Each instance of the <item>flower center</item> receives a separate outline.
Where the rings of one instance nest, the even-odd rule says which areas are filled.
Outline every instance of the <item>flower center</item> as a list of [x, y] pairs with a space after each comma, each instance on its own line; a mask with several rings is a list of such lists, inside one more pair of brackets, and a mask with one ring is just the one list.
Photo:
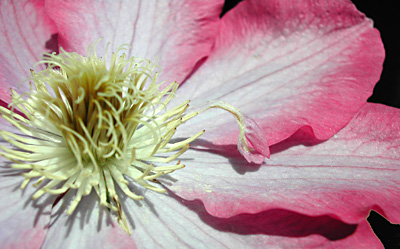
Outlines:
[[31, 71], [31, 92], [20, 95], [12, 89], [12, 104], [10, 109], [0, 107], [1, 116], [18, 129], [19, 135], [4, 130], [0, 131], [0, 136], [14, 147], [0, 146], [0, 155], [11, 160], [13, 168], [25, 170], [22, 174], [25, 178], [20, 188], [25, 188], [31, 180], [36, 179], [34, 186], [38, 188], [32, 197], [36, 199], [45, 194], [62, 195], [72, 189], [76, 190], [76, 194], [67, 211], [68, 215], [74, 211], [83, 197], [90, 194], [93, 188], [99, 197], [100, 203], [116, 213], [121, 226], [129, 233], [129, 226], [122, 210], [118, 193], [122, 193], [135, 200], [144, 199], [130, 190], [130, 184], [136, 184], [155, 192], [164, 193], [165, 189], [155, 184], [157, 177], [185, 167], [178, 161], [169, 165], [189, 148], [189, 144], [205, 132], [201, 131], [180, 142], [170, 142], [178, 126], [202, 112], [211, 108], [220, 108], [234, 114], [240, 126], [239, 149], [246, 158], [250, 157], [252, 149], [248, 147], [244, 134], [245, 126], [244, 118], [237, 109], [222, 102], [217, 102], [185, 115], [189, 100], [168, 110], [167, 105], [174, 96], [178, 86], [175, 82], [161, 90], [157, 80], [156, 65], [145, 59], [133, 57], [128, 58], [123, 52], [126, 48], [122, 45], [108, 60], [106, 51], [104, 58], [97, 56], [93, 44], [88, 49], [86, 57], [60, 49], [60, 54], [47, 54], [40, 63], [48, 67], [40, 72]]
[[[3, 117], [20, 130], [25, 135], [17, 135], [2, 130], [0, 134], [4, 139], [18, 148], [17, 150], [2, 147], [3, 151], [1, 155], [15, 162], [11, 167], [30, 170], [22, 174], [27, 178], [22, 184], [23, 189], [32, 178], [39, 178], [35, 184], [39, 188], [32, 198], [37, 199], [45, 193], [62, 194], [71, 189], [77, 189], [77, 193], [67, 212], [72, 214], [83, 196], [88, 195], [94, 188], [99, 196], [101, 204], [117, 212], [121, 224], [127, 231], [128, 227], [121, 209], [115, 183], [130, 198], [137, 200], [144, 198], [130, 191], [128, 179], [148, 189], [162, 193], [166, 190], [152, 185], [150, 181], [184, 167], [179, 161], [172, 165], [162, 165], [174, 160], [189, 148], [189, 143], [201, 135], [204, 131], [199, 132], [186, 140], [174, 143], [169, 143], [177, 127], [188, 119], [194, 117], [197, 113], [183, 115], [188, 106], [188, 101], [167, 111], [165, 107], [174, 96], [178, 85], [174, 82], [161, 91], [160, 84], [156, 84], [157, 74], [154, 70], [158, 67], [147, 60], [133, 57], [127, 58], [126, 54], [118, 55], [124, 47], [113, 53], [109, 62], [97, 56], [92, 45], [86, 57], [64, 51], [59, 54], [48, 54], [43, 61], [39, 62], [47, 65], [47, 69], [38, 73], [32, 70], [30, 80], [33, 85], [31, 92], [20, 96], [14, 90], [12, 98], [13, 108], [18, 108], [24, 115], [2, 108]], [[158, 163], [157, 168], [152, 163]]]

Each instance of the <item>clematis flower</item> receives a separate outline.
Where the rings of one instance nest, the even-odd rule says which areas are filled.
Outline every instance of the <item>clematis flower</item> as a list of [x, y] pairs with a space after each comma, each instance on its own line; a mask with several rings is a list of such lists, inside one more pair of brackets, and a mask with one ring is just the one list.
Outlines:
[[[372, 23], [348, 1], [244, 1], [219, 20], [223, 1], [2, 1], [0, 5], [2, 21], [0, 55], [0, 96], [2, 100], [2, 154], [0, 184], [1, 197], [0, 242], [3, 248], [80, 248], [227, 247], [380, 247], [379, 243], [365, 219], [371, 209], [375, 209], [393, 222], [399, 223], [397, 205], [399, 201], [398, 110], [380, 105], [365, 103], [380, 75], [384, 53], [378, 31], [372, 28]], [[88, 173], [72, 180], [75, 185], [63, 189], [65, 179], [51, 183], [53, 177], [45, 166], [62, 168], [75, 159], [79, 167], [86, 168], [79, 160], [97, 162], [87, 157], [89, 147], [74, 146], [80, 139], [64, 139], [77, 131], [65, 128], [60, 142], [55, 135], [43, 136], [57, 133], [51, 123], [58, 117], [69, 119], [56, 111], [80, 104], [89, 91], [68, 86], [73, 80], [103, 72], [110, 76], [111, 68], [122, 74], [133, 68], [134, 72], [124, 76], [120, 90], [102, 92], [102, 96], [119, 95], [116, 99], [134, 103], [134, 93], [149, 90], [138, 98], [145, 103], [169, 104], [164, 113], [155, 106], [154, 116], [148, 116], [147, 111], [139, 112], [132, 126], [138, 134], [131, 147], [124, 147], [129, 140], [121, 140], [122, 147], [113, 145], [114, 158], [128, 161], [143, 174], [121, 176], [115, 171], [111, 182], [104, 174], [104, 183], [87, 177]], [[161, 136], [172, 147], [185, 150], [177, 154], [172, 168], [163, 165], [150, 154], [144, 157], [149, 147], [137, 148]], [[68, 144], [71, 156], [55, 157], [54, 151], [39, 150], [57, 144]], [[42, 156], [54, 155], [45, 165], [23, 161], [39, 151]], [[107, 55], [106, 50], [117, 52], [109, 60], [98, 57], [88, 45], [103, 38], [96, 47], [97, 55]], [[57, 98], [57, 91], [46, 91], [45, 85], [64, 87], [67, 94]], [[131, 45], [125, 56], [118, 53], [122, 44]], [[162, 70], [156, 78], [152, 73], [156, 68], [151, 61], [155, 60]], [[169, 127], [163, 123], [170, 118], [180, 124]], [[151, 77], [150, 86], [141, 82], [144, 75]], [[267, 156], [271, 150], [271, 159], [259, 162], [260, 155]], [[89, 180], [97, 183], [88, 192], [86, 187]], [[36, 188], [26, 180], [39, 178]], [[117, 85], [104, 80], [109, 90]], [[127, 78], [137, 85], [129, 89]], [[43, 53], [54, 51], [61, 54], [49, 54], [43, 59]], [[179, 88], [169, 84], [175, 81], [181, 84]], [[193, 111], [184, 103], [190, 99]], [[51, 109], [55, 103], [62, 103], [61, 107]], [[222, 106], [221, 110], [203, 110]], [[33, 65], [40, 61], [39, 65], [31, 72]], [[86, 74], [91, 67], [96, 73]], [[31, 92], [27, 79], [33, 83]], [[70, 101], [68, 93], [77, 98]], [[137, 60], [128, 58], [145, 58], [149, 60]], [[9, 87], [15, 89], [10, 97]], [[57, 186], [60, 192], [50, 191]], [[243, 127], [247, 132], [244, 140]]]

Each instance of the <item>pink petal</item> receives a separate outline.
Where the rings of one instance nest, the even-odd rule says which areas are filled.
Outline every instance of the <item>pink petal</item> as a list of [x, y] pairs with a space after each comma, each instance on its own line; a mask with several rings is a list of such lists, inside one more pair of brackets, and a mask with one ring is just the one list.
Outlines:
[[350, 245], [360, 248], [367, 245], [371, 248], [377, 248], [380, 244], [379, 240], [374, 236], [371, 229], [365, 221], [358, 226], [348, 225], [329, 217], [306, 217], [302, 215], [281, 210], [258, 214], [245, 214], [227, 219], [215, 217], [209, 214], [199, 200], [189, 201], [180, 198], [170, 192], [166, 194], [159, 194], [148, 191], [144, 193], [145, 201], [137, 202], [127, 199], [124, 206], [129, 222], [133, 228], [131, 236], [137, 244], [138, 248], [232, 248], [332, 248], [345, 247]]
[[99, 248], [130, 249], [136, 248], [134, 241], [129, 237], [127, 233], [120, 228], [118, 224], [115, 224], [113, 217], [110, 217], [109, 213], [106, 209], [99, 206], [97, 195], [93, 193], [82, 199], [74, 213], [69, 216], [66, 213], [69, 203], [74, 196], [72, 192], [69, 192], [59, 201], [52, 211], [52, 219], [49, 228], [48, 234], [42, 248]]
[[[85, 54], [89, 44], [103, 37], [102, 47], [107, 42], [111, 42], [111, 48], [114, 52], [119, 46], [126, 43], [133, 47], [129, 55], [160, 61], [157, 63], [161, 66], [162, 72], [160, 80], [166, 80], [169, 84], [173, 81], [182, 82], [192, 70], [197, 61], [208, 54], [214, 41], [218, 27], [219, 15], [221, 11], [223, 0], [208, 0], [184, 1], [180, 0], [158, 1], [117, 1], [111, 0], [99, 2], [91, 0], [77, 1], [51, 0], [46, 2], [48, 12], [55, 21], [60, 31], [60, 45], [67, 50]], [[103, 54], [100, 48], [98, 54]]]
[[[275, 144], [285, 139], [302, 127], [310, 127], [318, 139], [327, 139], [343, 127], [360, 108], [372, 93], [373, 88], [381, 73], [384, 56], [384, 50], [378, 31], [372, 27], [372, 21], [356, 10], [355, 6], [349, 1], [332, 1], [328, 0], [310, 1], [275, 0], [265, 1], [249, 0], [242, 2], [223, 17], [219, 35], [211, 53], [203, 65], [181, 87], [178, 94], [193, 100], [194, 105], [196, 101], [213, 100], [223, 100], [237, 107], [244, 113], [255, 119], [265, 132], [270, 145]], [[200, 130], [209, 123], [212, 128], [206, 128], [207, 133], [202, 137], [219, 144], [235, 143], [235, 129], [234, 120], [223, 114], [215, 112], [199, 120], [193, 120], [189, 125], [196, 130]]]
[[398, 153], [400, 144], [400, 110], [382, 105], [367, 103], [346, 127], [328, 141], [312, 146], [308, 139], [313, 135], [302, 131], [289, 140], [272, 147], [271, 159], [260, 166], [249, 165], [237, 151], [234, 155], [234, 146], [224, 146], [224, 151], [191, 149], [182, 156], [181, 161], [188, 166], [173, 173], [176, 180], [171, 184], [171, 189], [184, 199], [201, 199], [210, 214], [220, 217], [229, 217], [243, 213], [255, 213], [271, 209], [282, 208], [312, 216], [328, 214], [338, 218], [346, 223], [357, 224], [367, 217], [370, 209], [375, 209], [388, 218], [391, 222], [400, 223], [400, 211], [398, 207], [400, 200], [400, 158]]
[[0, 248], [19, 248], [23, 249], [28, 248], [40, 248], [46, 235], [46, 227], [50, 220], [50, 211], [52, 198], [34, 201], [30, 198], [36, 189], [29, 185], [27, 186], [25, 190], [21, 190], [20, 186], [24, 178], [20, 176], [20, 172], [9, 168], [9, 167], [2, 157], [0, 160], [0, 211]]
[[[0, 73], [0, 99], [9, 102], [11, 98], [9, 89], [10, 87], [17, 88], [22, 80], [26, 79], [30, 74], [30, 70], [36, 62], [40, 60], [44, 52], [54, 51], [54, 49], [51, 38], [57, 32], [55, 24], [51, 20], [45, 13], [43, 1], [35, 0], [26, 0], [18, 1], [2, 0], [0, 4]], [[21, 86], [20, 93], [26, 92], [30, 87], [25, 81]]]

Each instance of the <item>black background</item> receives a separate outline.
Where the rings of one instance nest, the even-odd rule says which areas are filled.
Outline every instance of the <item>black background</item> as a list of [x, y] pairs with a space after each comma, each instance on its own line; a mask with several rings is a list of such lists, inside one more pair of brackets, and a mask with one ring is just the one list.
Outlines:
[[[359, 10], [374, 21], [374, 26], [381, 32], [381, 36], [385, 47], [386, 57], [383, 70], [380, 81], [376, 85], [373, 95], [370, 97], [369, 102], [380, 103], [395, 107], [400, 108], [400, 34], [400, 19], [398, 16], [398, 7], [395, 7], [393, 2], [383, 0], [379, 1], [353, 0], [352, 2], [356, 5]], [[387, 249], [394, 248], [400, 248], [400, 226], [391, 224], [384, 218], [375, 212], [371, 212], [368, 221], [376, 234]], [[222, 15], [235, 6], [241, 0], [226, 0]]]

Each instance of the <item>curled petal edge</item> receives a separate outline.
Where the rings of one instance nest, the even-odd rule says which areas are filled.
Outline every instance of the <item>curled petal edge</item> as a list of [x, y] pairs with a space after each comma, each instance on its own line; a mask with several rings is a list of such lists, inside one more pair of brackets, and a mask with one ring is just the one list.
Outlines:
[[225, 110], [234, 116], [239, 126], [239, 135], [238, 140], [237, 147], [242, 156], [250, 163], [261, 164], [264, 162], [265, 158], [270, 158], [270, 151], [266, 136], [262, 129], [258, 125], [254, 120], [249, 117], [245, 115], [237, 108], [223, 101], [208, 101], [197, 106], [192, 112], [195, 112], [196, 114], [200, 114], [209, 110], [213, 108]]

